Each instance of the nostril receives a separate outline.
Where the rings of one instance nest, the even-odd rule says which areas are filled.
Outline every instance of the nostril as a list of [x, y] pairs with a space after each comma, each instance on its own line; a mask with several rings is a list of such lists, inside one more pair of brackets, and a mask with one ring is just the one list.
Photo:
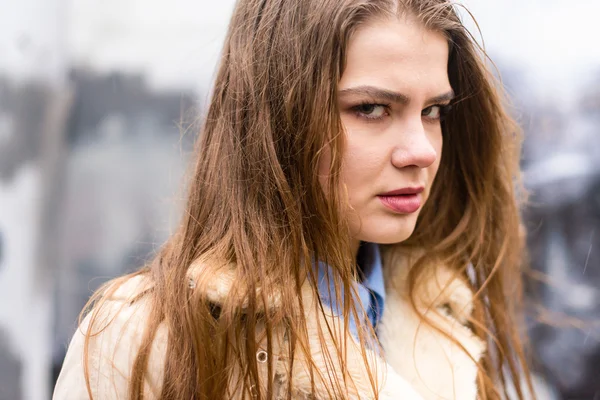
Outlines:
[[427, 145], [410, 145], [397, 148], [392, 154], [391, 163], [397, 168], [413, 167], [426, 168], [434, 164], [438, 156], [437, 152], [428, 141]]

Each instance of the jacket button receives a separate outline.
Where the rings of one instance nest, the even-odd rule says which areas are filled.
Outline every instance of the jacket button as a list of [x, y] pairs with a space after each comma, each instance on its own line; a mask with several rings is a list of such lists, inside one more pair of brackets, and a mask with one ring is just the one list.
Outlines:
[[262, 350], [261, 350], [256, 353], [257, 361], [260, 363], [265, 363], [268, 359], [268, 354], [266, 351]]

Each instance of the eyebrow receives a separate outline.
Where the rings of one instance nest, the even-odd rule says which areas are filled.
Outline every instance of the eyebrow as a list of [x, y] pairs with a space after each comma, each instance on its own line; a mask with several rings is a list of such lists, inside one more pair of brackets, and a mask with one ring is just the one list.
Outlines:
[[[384, 100], [395, 103], [404, 104], [410, 104], [411, 98], [401, 93], [392, 91], [385, 89], [372, 86], [359, 86], [351, 88], [344, 89], [339, 92], [340, 96], [353, 95], [366, 95], [373, 98]], [[431, 104], [441, 103], [451, 101], [456, 97], [452, 90], [448, 92], [428, 99], [426, 103]]]

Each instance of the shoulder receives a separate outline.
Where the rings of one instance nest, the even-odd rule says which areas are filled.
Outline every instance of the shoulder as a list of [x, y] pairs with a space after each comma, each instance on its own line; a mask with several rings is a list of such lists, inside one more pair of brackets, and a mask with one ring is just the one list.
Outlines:
[[[94, 399], [123, 399], [127, 397], [130, 372], [143, 340], [151, 309], [150, 297], [143, 294], [150, 286], [148, 279], [143, 274], [131, 277], [117, 279], [108, 288], [107, 295], [98, 302], [83, 320], [72, 338], [55, 388], [54, 399], [89, 399], [88, 385]], [[164, 356], [167, 344], [167, 333], [165, 325], [159, 327], [152, 344], [145, 388], [145, 393], [152, 396], [157, 394], [162, 380]], [[86, 383], [85, 373], [86, 369], [89, 379]]]

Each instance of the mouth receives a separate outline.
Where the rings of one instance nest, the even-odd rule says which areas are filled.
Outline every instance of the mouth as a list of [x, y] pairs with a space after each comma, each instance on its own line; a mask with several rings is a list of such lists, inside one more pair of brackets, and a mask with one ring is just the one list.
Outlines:
[[392, 211], [399, 214], [410, 214], [416, 212], [422, 205], [422, 193], [424, 189], [423, 187], [409, 187], [395, 190], [381, 194], [377, 196], [380, 200], [382, 204]]

